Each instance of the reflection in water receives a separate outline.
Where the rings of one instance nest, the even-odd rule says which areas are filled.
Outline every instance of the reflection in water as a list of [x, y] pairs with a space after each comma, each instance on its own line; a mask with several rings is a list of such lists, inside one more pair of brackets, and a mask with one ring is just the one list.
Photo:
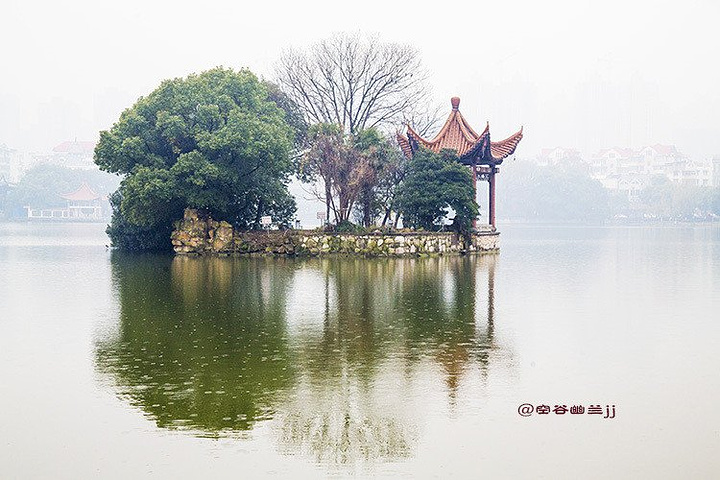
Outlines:
[[119, 332], [116, 338], [108, 339], [97, 346], [98, 366], [115, 377], [120, 392], [163, 427], [195, 429], [209, 433], [246, 430], [257, 420], [270, 418], [277, 394], [292, 384], [293, 374], [289, 359], [284, 311], [284, 297], [291, 277], [282, 261], [272, 262], [195, 261], [187, 258], [113, 255], [113, 275], [121, 307]]
[[221, 436], [246, 431], [257, 422], [270, 419], [281, 452], [303, 454], [323, 463], [351, 463], [371, 459], [393, 459], [411, 455], [419, 434], [427, 397], [440, 392], [454, 409], [464, 376], [474, 368], [486, 374], [491, 351], [496, 350], [493, 326], [493, 284], [496, 256], [413, 259], [308, 259], [143, 257], [114, 254], [111, 261], [121, 314], [117, 334], [98, 342], [96, 352], [98, 369], [112, 379], [118, 393], [164, 428], [187, 429], [199, 435]]

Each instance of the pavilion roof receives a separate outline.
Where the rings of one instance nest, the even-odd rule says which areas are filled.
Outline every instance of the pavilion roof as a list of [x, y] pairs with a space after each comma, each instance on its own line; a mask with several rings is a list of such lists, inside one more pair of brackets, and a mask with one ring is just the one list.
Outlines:
[[67, 200], [74, 201], [90, 201], [99, 199], [101, 195], [99, 195], [91, 189], [87, 183], [83, 182], [79, 188], [73, 192], [65, 194], [61, 194], [61, 197]]
[[450, 149], [456, 151], [458, 156], [463, 163], [472, 163], [473, 159], [476, 163], [499, 164], [505, 158], [513, 153], [523, 136], [522, 129], [505, 139], [494, 143], [490, 139], [489, 122], [483, 131], [479, 134], [470, 126], [459, 111], [459, 98], [454, 96], [451, 100], [452, 110], [447, 120], [436, 136], [431, 140], [424, 139], [408, 125], [406, 136], [398, 133], [397, 139], [405, 155], [409, 157], [421, 146], [437, 153], [444, 149]]
[[76, 141], [66, 141], [61, 143], [57, 145], [53, 148], [53, 152], [58, 153], [71, 153], [75, 154], [86, 153], [92, 154], [94, 150], [96, 143], [87, 141]]

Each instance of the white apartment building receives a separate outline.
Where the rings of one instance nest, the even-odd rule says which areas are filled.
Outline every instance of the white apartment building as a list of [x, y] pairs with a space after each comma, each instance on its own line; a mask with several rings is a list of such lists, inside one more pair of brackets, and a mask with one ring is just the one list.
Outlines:
[[66, 141], [54, 147], [50, 156], [51, 162], [68, 168], [86, 170], [95, 169], [98, 167], [94, 164], [93, 157], [95, 142], [79, 141]]
[[582, 161], [582, 157], [579, 151], [571, 148], [556, 147], [554, 148], [544, 148], [536, 158], [536, 163], [541, 166], [554, 166], [571, 161]]
[[592, 156], [589, 163], [591, 175], [609, 189], [626, 191], [630, 199], [637, 198], [639, 191], [645, 188], [653, 175], [663, 175], [675, 184], [697, 186], [712, 186], [714, 182], [714, 173], [713, 162], [708, 160], [691, 160], [676, 149], [674, 145], [654, 145], [644, 147], [636, 151], [628, 148], [613, 148], [602, 150]]

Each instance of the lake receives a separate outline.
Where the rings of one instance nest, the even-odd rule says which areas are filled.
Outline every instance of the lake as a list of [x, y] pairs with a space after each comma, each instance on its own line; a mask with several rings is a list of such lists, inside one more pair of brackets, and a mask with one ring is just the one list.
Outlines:
[[398, 259], [185, 258], [162, 255], [131, 255], [110, 251], [103, 224], [0, 224], [0, 478], [303, 478], [360, 476], [418, 478], [711, 478], [720, 476], [720, 313], [720, 225], [620, 226], [502, 226], [501, 253], [481, 256]]

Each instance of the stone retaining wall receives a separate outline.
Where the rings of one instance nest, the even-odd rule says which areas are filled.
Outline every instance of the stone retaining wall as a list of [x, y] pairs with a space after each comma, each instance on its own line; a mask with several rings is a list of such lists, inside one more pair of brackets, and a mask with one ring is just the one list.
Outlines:
[[171, 238], [175, 252], [179, 254], [237, 254], [309, 256], [332, 254], [367, 256], [405, 256], [436, 255], [491, 252], [499, 249], [499, 234], [495, 232], [485, 232], [471, 235], [469, 246], [457, 234], [446, 232], [406, 232], [391, 234], [376, 233], [362, 234], [329, 233], [312, 230], [235, 231], [229, 223], [215, 220], [200, 214], [195, 210], [187, 209], [182, 221], [177, 222]]

